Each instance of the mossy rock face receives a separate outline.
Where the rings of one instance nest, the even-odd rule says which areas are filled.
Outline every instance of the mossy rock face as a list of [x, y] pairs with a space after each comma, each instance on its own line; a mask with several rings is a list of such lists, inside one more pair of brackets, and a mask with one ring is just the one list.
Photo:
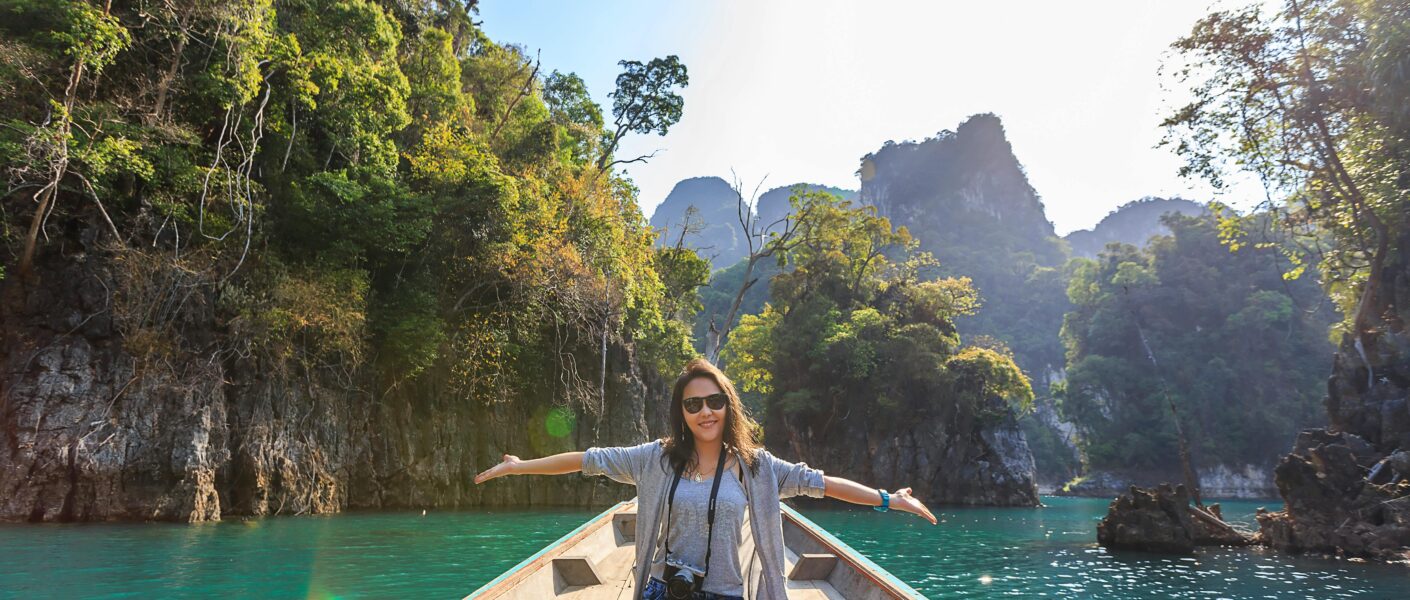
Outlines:
[[[543, 389], [494, 404], [446, 393], [448, 372], [438, 368], [376, 399], [367, 390], [371, 372], [330, 367], [312, 368], [296, 360], [190, 351], [195, 341], [226, 348], [244, 334], [223, 324], [213, 296], [193, 297], [179, 313], [180, 330], [163, 353], [138, 355], [120, 332], [110, 311], [103, 311], [109, 290], [123, 290], [110, 258], [95, 253], [83, 261], [68, 260], [45, 247], [34, 266], [41, 285], [25, 289], [17, 279], [0, 282], [0, 371], [8, 374], [0, 401], [11, 408], [0, 415], [0, 428], [13, 432], [15, 445], [0, 444], [0, 521], [208, 521], [245, 516], [333, 513], [352, 508], [412, 508], [499, 505], [600, 505], [632, 497], [634, 489], [596, 477], [508, 478], [476, 487], [470, 478], [508, 453], [526, 456], [604, 445], [631, 445], [662, 434], [668, 383], [640, 363], [634, 349], [614, 341], [607, 345], [605, 400], [598, 406], [564, 405]], [[573, 355], [578, 364], [601, 365], [594, 347]]]

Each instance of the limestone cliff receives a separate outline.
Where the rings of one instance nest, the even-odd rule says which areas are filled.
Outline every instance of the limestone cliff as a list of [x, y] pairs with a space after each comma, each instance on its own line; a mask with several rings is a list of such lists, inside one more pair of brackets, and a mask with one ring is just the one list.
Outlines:
[[[27, 282], [15, 277], [0, 282], [0, 521], [142, 520], [206, 521], [224, 516], [323, 513], [352, 508], [600, 504], [631, 496], [632, 490], [597, 477], [505, 478], [477, 487], [469, 481], [475, 473], [497, 462], [502, 451], [532, 456], [602, 444], [634, 444], [649, 439], [647, 422], [668, 392], [660, 378], [641, 369], [628, 346], [610, 346], [605, 405], [560, 407], [547, 395], [491, 403], [447, 394], [443, 375], [433, 372], [387, 393], [361, 372], [346, 372], [334, 365], [310, 369], [230, 350], [231, 324], [222, 319], [214, 293], [202, 288], [170, 308], [179, 327], [176, 340], [161, 341], [173, 349], [154, 359], [137, 357], [114, 324], [112, 292], [120, 289], [112, 263], [95, 252], [41, 253], [37, 279]], [[599, 356], [582, 355], [578, 364], [598, 364]]]
[[[971, 277], [984, 303], [976, 314], [956, 320], [957, 327], [968, 337], [987, 335], [1005, 342], [1014, 352], [1016, 361], [1035, 384], [1045, 383], [1041, 375], [1064, 367], [1064, 357], [1058, 334], [1064, 314], [1070, 305], [1066, 293], [1066, 281], [1059, 268], [1066, 259], [1063, 246], [1045, 212], [1042, 201], [1029, 182], [1008, 141], [999, 117], [988, 113], [972, 116], [956, 128], [921, 142], [888, 143], [862, 159], [858, 201], [873, 206], [895, 226], [904, 226], [921, 242], [921, 248], [938, 257], [944, 275]], [[1047, 388], [1034, 387], [1041, 396]]]
[[[889, 489], [911, 486], [916, 495], [932, 505], [1036, 506], [1038, 502], [1033, 456], [1013, 416], [994, 418], [955, 409], [954, 404], [936, 403], [944, 407], [909, 416], [904, 425], [869, 418], [849, 412], [832, 421], [817, 423], [782, 419], [773, 414], [764, 427], [774, 453], [789, 460], [802, 460], [829, 473]], [[986, 408], [989, 415], [1010, 413], [1008, 407], [996, 397]]]
[[[1257, 465], [1246, 464], [1238, 465], [1215, 464], [1201, 466], [1197, 472], [1202, 499], [1232, 498], [1237, 499], [1264, 500], [1277, 497], [1277, 490], [1271, 469]], [[1052, 492], [1057, 495], [1087, 497], [1113, 497], [1126, 492], [1132, 487], [1155, 487], [1161, 483], [1183, 481], [1183, 475], [1177, 471], [1147, 469], [1143, 470], [1130, 469], [1119, 471], [1091, 471], [1076, 480], [1055, 488]]]

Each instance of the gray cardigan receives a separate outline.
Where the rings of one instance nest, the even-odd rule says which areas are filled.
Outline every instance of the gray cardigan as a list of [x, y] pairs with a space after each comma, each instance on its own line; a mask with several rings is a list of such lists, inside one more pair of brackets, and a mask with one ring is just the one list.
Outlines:
[[[758, 466], [757, 474], [744, 467], [744, 488], [747, 496], [755, 551], [743, 569], [746, 598], [764, 600], [787, 600], [784, 575], [785, 559], [780, 499], [801, 495], [824, 497], [825, 485], [822, 471], [809, 467], [804, 463], [792, 463], [777, 458], [761, 448], [757, 454]], [[636, 530], [636, 598], [640, 598], [653, 564], [665, 560], [654, 555], [664, 533], [666, 498], [673, 475], [664, 454], [664, 444], [659, 440], [630, 447], [596, 447], [586, 450], [581, 471], [587, 475], [604, 475], [618, 482], [636, 485], [638, 494]]]

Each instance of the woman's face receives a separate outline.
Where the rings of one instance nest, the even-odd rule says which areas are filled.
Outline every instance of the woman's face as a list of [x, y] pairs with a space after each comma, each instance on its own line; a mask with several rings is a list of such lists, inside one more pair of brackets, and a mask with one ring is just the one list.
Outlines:
[[[706, 402], [702, 402], [702, 409], [698, 412], [693, 414], [686, 410], [683, 402], [681, 408], [685, 422], [696, 441], [709, 443], [721, 440], [725, 424], [725, 419], [728, 409], [728, 403], [722, 410], [713, 410]], [[697, 377], [688, 382], [684, 389], [682, 398], [705, 397], [722, 392], [719, 386], [709, 377]]]

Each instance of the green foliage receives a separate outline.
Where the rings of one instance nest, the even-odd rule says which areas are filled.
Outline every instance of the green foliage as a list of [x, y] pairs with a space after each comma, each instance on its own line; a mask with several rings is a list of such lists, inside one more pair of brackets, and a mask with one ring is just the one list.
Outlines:
[[413, 121], [406, 131], [412, 138], [427, 127], [465, 127], [470, 125], [474, 99], [461, 92], [460, 64], [454, 52], [452, 35], [443, 30], [435, 27], [422, 30], [417, 40], [403, 40], [401, 68], [408, 80], [409, 88], [407, 110]]
[[565, 74], [555, 71], [545, 80], [543, 94], [552, 119], [562, 128], [564, 139], [562, 145], [567, 149], [568, 157], [574, 164], [584, 165], [594, 157], [604, 124], [601, 108], [594, 103], [584, 81], [574, 73]]
[[292, 3], [287, 9], [296, 16], [289, 21], [299, 24], [294, 28], [309, 74], [309, 82], [317, 92], [314, 101], [316, 122], [330, 156], [337, 155], [349, 164], [362, 165], [390, 174], [397, 161], [397, 148], [391, 136], [411, 123], [407, 109], [410, 85], [401, 68], [396, 54], [401, 36], [401, 25], [380, 7], [366, 0], [304, 0]]
[[[1011, 354], [1004, 354], [987, 348], [967, 347], [947, 359], [944, 366], [955, 379], [955, 389], [961, 393], [961, 397], [974, 401], [995, 397], [1003, 398], [1019, 412], [1032, 411], [1034, 394], [1028, 381], [1014, 362]], [[987, 407], [977, 401], [970, 409], [978, 413]]]
[[953, 318], [975, 311], [979, 299], [967, 279], [922, 280], [921, 273], [936, 266], [932, 256], [916, 251], [917, 243], [904, 228], [896, 230], [871, 207], [852, 208], [851, 204], [821, 191], [795, 195], [801, 242], [781, 254], [784, 265], [769, 283], [770, 300], [758, 315], [744, 314], [724, 350], [732, 374], [744, 390], [765, 396], [768, 428], [786, 426], [797, 432], [812, 426], [814, 436], [822, 436], [843, 414], [880, 424], [963, 413], [977, 419], [1012, 418], [1011, 409], [1032, 406], [1033, 390], [1005, 348], [961, 347]]
[[[1145, 251], [1126, 244], [1110, 244], [1095, 260], [1073, 259], [1069, 296], [1074, 308], [1065, 318], [1062, 335], [1067, 351], [1067, 382], [1056, 394], [1060, 412], [1085, 432], [1085, 449], [1090, 465], [1097, 468], [1156, 468], [1178, 473], [1178, 447], [1166, 395], [1175, 403], [1198, 464], [1271, 463], [1300, 428], [1317, 423], [1327, 358], [1332, 350], [1321, 334], [1333, 318], [1311, 276], [1285, 280], [1286, 257], [1275, 248], [1246, 246], [1232, 253], [1221, 243], [1219, 218], [1169, 215], [1164, 220], [1173, 235], [1154, 238]], [[1252, 229], [1266, 228], [1266, 223], [1245, 223]]]
[[60, 9], [64, 14], [67, 28], [53, 32], [54, 40], [65, 49], [64, 53], [76, 63], [94, 71], [98, 71], [111, 64], [118, 53], [131, 43], [131, 38], [128, 33], [114, 17], [85, 2], [66, 2]]
[[769, 394], [773, 392], [771, 371], [773, 367], [773, 350], [771, 342], [775, 330], [779, 325], [782, 315], [766, 303], [760, 314], [743, 314], [731, 335], [732, 343], [726, 346], [732, 376], [743, 391]]
[[[717, 329], [722, 328], [727, 314], [744, 280], [746, 263], [742, 260], [735, 264], [715, 272], [709, 279], [709, 284], [699, 290], [701, 306], [695, 321], [692, 335], [699, 353], [706, 354], [710, 323], [714, 323]], [[765, 260], [757, 263], [751, 277], [757, 280], [744, 294], [739, 309], [740, 316], [761, 314], [768, 299], [772, 278], [782, 271], [776, 261]], [[738, 324], [722, 342], [727, 344], [728, 339], [738, 334]]]
[[373, 312], [371, 333], [376, 336], [379, 358], [387, 371], [413, 377], [433, 366], [440, 355], [447, 339], [446, 325], [439, 312], [438, 299], [432, 291], [425, 288], [409, 286], [405, 289], [385, 294]]
[[655, 250], [654, 266], [665, 288], [665, 311], [683, 322], [689, 322], [703, 307], [699, 298], [699, 289], [709, 281], [709, 262], [690, 248], [662, 247]]
[[672, 91], [676, 86], [683, 87], [688, 85], [687, 69], [674, 54], [665, 58], [654, 59], [644, 64], [638, 61], [620, 61], [623, 71], [616, 80], [616, 90], [610, 95], [613, 99], [613, 114], [619, 127], [634, 133], [657, 133], [664, 136], [671, 126], [680, 119], [684, 104], [683, 99]]
[[[703, 260], [691, 253], [654, 250], [631, 183], [592, 164], [611, 134], [580, 77], [570, 74], [542, 75], [520, 48], [491, 42], [470, 16], [475, 3], [284, 0], [250, 0], [104, 4], [0, 0], [0, 115], [0, 165], [19, 186], [56, 191], [48, 234], [83, 230], [101, 200], [124, 242], [111, 249], [123, 272], [120, 322], [145, 356], [180, 352], [184, 335], [169, 312], [171, 288], [186, 294], [215, 290], [217, 321], [226, 324], [237, 354], [279, 365], [332, 370], [376, 383], [368, 389], [391, 390], [414, 378], [437, 377], [437, 388], [480, 402], [529, 397], [581, 403], [598, 394], [598, 369], [604, 341], [652, 369], [673, 371], [690, 353], [688, 323], [699, 306], [696, 290], [709, 276]], [[628, 131], [663, 130], [680, 117], [685, 68], [672, 56], [623, 75], [635, 98], [622, 97]], [[7, 248], [32, 215], [28, 202], [19, 213], [1, 212]]]
[[[1178, 53], [1166, 68], [1188, 91], [1190, 102], [1166, 117], [1166, 143], [1186, 160], [1181, 174], [1200, 177], [1221, 188], [1232, 173], [1243, 171], [1259, 178], [1268, 194], [1260, 207], [1279, 217], [1273, 224], [1302, 243], [1278, 246], [1292, 263], [1285, 276], [1295, 280], [1306, 266], [1316, 261], [1329, 293], [1342, 309], [1343, 319], [1333, 337], [1348, 333], [1359, 337], [1378, 328], [1398, 330], [1400, 325], [1380, 322], [1379, 312], [1391, 302], [1378, 283], [1386, 260], [1405, 249], [1398, 248], [1410, 209], [1410, 114], [1403, 99], [1410, 95], [1410, 26], [1410, 8], [1401, 0], [1291, 0], [1214, 12], [1197, 23], [1190, 34], [1173, 44]], [[1228, 210], [1220, 233], [1232, 249], [1258, 243]]]
[[664, 58], [657, 58], [646, 63], [624, 60], [618, 63], [624, 70], [617, 78], [615, 91], [610, 95], [613, 99], [614, 131], [607, 136], [597, 165], [604, 169], [620, 161], [611, 160], [620, 140], [628, 133], [657, 133], [662, 136], [681, 118], [684, 102], [683, 98], [675, 92], [675, 88], [688, 86], [688, 71], [676, 55], [671, 55]]

